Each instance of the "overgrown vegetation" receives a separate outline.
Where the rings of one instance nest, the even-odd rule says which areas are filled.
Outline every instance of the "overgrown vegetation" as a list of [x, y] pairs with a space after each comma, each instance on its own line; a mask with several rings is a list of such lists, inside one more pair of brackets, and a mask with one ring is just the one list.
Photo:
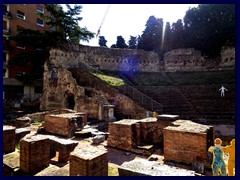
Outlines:
[[33, 125], [42, 126], [42, 122], [37, 120], [34, 120], [31, 124]]
[[102, 80], [106, 82], [112, 86], [123, 86], [125, 84], [123, 80], [119, 78], [108, 75], [99, 74], [95, 73], [91, 73], [96, 76]]

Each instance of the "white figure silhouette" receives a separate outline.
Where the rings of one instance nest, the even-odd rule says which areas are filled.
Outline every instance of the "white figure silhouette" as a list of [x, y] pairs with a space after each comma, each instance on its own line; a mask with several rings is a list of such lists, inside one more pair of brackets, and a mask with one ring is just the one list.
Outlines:
[[225, 95], [225, 91], [229, 91], [223, 86], [220, 86], [222, 87], [218, 90], [221, 91], [221, 97], [224, 97]]

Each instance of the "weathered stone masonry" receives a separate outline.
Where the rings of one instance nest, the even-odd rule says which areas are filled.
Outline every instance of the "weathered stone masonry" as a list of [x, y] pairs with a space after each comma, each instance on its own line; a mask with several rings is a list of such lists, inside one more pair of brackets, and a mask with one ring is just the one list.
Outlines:
[[105, 111], [109, 109], [109, 108], [103, 105], [109, 105], [109, 102], [114, 103], [115, 107], [119, 110], [124, 114], [131, 114], [135, 118], [141, 118], [145, 116], [146, 110], [133, 102], [132, 100], [125, 96], [119, 93], [118, 90], [111, 88], [107, 83], [100, 80], [96, 77], [82, 69], [78, 65], [78, 60], [72, 56], [72, 60], [67, 58], [71, 56], [62, 53], [63, 50], [52, 49], [50, 52], [50, 56], [44, 67], [44, 81], [43, 94], [40, 106], [41, 110], [50, 110], [55, 109], [68, 108], [73, 109], [78, 112], [83, 112], [87, 113], [89, 118], [104, 119], [109, 117], [101, 117], [103, 114], [108, 115]]
[[50, 61], [55, 61], [56, 65], [60, 65], [65, 68], [78, 67], [79, 63], [83, 63], [98, 68], [102, 70], [125, 71], [131, 71], [154, 72], [158, 72], [160, 67], [159, 60], [159, 56], [153, 52], [149, 52], [141, 50], [119, 49], [106, 48], [102, 47], [95, 47], [67, 44], [65, 46], [65, 50], [61, 49], [52, 49], [50, 52]]

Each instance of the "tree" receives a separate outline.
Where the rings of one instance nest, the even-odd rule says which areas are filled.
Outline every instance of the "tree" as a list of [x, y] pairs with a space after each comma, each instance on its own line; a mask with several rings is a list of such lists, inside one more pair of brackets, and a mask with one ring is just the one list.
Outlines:
[[106, 41], [104, 36], [99, 36], [99, 45], [102, 47], [107, 47], [106, 43], [108, 42]]
[[117, 40], [116, 45], [117, 48], [128, 48], [127, 44], [125, 42], [124, 38], [121, 36], [117, 36]]
[[155, 16], [150, 16], [145, 26], [146, 26], [145, 31], [144, 29], [143, 34], [139, 37], [138, 42], [138, 49], [142, 49], [148, 51], [153, 51], [161, 55], [161, 49], [163, 26], [163, 20], [162, 18], [160, 19], [153, 17]]
[[188, 39], [188, 45], [196, 48], [200, 50], [205, 54], [211, 57], [217, 57], [220, 55], [221, 47], [225, 45], [235, 45], [235, 4], [201, 4], [196, 8], [192, 8], [187, 11], [184, 17], [185, 29]]
[[172, 50], [172, 34], [171, 27], [169, 22], [167, 22], [165, 26], [165, 29], [163, 35], [162, 51], [163, 55], [167, 52], [171, 50]]
[[57, 45], [63, 42], [69, 42], [78, 43], [82, 40], [87, 41], [93, 37], [94, 37], [94, 33], [92, 33], [85, 28], [80, 28], [77, 23], [82, 19], [79, 15], [81, 11], [82, 6], [75, 5], [73, 9], [67, 4], [67, 10], [68, 11], [64, 12], [62, 7], [58, 5], [54, 4], [46, 4], [45, 7], [49, 14], [48, 16], [39, 13], [40, 17], [45, 20], [47, 26], [51, 27], [51, 31], [42, 32], [28, 29], [18, 29], [18, 35], [10, 37], [10, 40], [13, 40], [27, 47], [31, 47], [31, 51], [26, 53], [26, 52], [14, 55], [16, 57], [11, 58], [9, 62], [10, 66], [16, 65], [21, 66], [31, 65], [32, 69], [26, 77], [22, 80], [27, 82], [32, 81], [36, 79], [42, 78], [43, 70], [43, 65], [48, 55], [48, 49]]
[[185, 48], [185, 38], [184, 27], [181, 19], [178, 19], [177, 22], [172, 24], [172, 29], [171, 27], [172, 34], [171, 32], [172, 36], [172, 49]]
[[129, 46], [127, 47], [130, 49], [136, 49], [137, 47], [137, 37], [131, 36], [130, 35], [130, 40], [128, 42]]
[[78, 5], [75, 4], [73, 8], [68, 4], [66, 4], [67, 10], [65, 13], [62, 7], [62, 6], [55, 4], [46, 4], [46, 9], [49, 13], [50, 15], [49, 16], [39, 13], [40, 16], [45, 20], [46, 24], [47, 25], [51, 28], [52, 32], [54, 32], [59, 35], [59, 39], [57, 40], [63, 41], [67, 41], [71, 42], [78, 43], [81, 41], [79, 40], [88, 41], [92, 38], [94, 37], [94, 33], [88, 31], [86, 27], [81, 28], [78, 24], [78, 22], [82, 20], [82, 17], [79, 16], [81, 12], [82, 6]]
[[116, 44], [112, 44], [110, 48], [117, 48]]

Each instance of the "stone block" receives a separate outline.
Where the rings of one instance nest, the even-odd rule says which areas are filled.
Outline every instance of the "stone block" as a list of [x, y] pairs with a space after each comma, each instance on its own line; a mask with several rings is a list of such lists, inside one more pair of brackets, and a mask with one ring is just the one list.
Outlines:
[[31, 120], [29, 117], [18, 117], [20, 118], [16, 118], [15, 124], [16, 128], [19, 128], [26, 127], [30, 126]]
[[16, 137], [15, 134], [15, 130], [16, 128], [12, 126], [6, 125], [4, 125], [3, 128], [3, 152], [5, 153], [9, 153], [15, 151], [15, 141]]
[[195, 163], [206, 163], [207, 161], [207, 152], [208, 148], [212, 145], [213, 139], [213, 128], [210, 126], [198, 124], [187, 120], [178, 120], [173, 123], [175, 125], [173, 126], [169, 126], [165, 128], [164, 129], [164, 159], [167, 161], [172, 161], [190, 164]]
[[70, 153], [69, 168], [69, 172], [70, 176], [107, 176], [108, 174], [108, 158], [107, 151], [105, 148], [101, 148], [96, 146], [86, 145], [82, 145], [76, 147], [73, 152]]
[[146, 118], [139, 121], [140, 125], [140, 133], [141, 143], [148, 144], [160, 144], [162, 147], [163, 145], [163, 129], [168, 126], [171, 125], [172, 125], [172, 121], [160, 121], [155, 118]]
[[16, 138], [16, 144], [15, 142], [16, 146], [20, 141], [22, 137], [23, 138], [25, 135], [30, 134], [31, 131], [27, 128], [18, 128], [15, 130]]
[[40, 135], [37, 135], [33, 136], [25, 136], [20, 142], [20, 168], [22, 172], [32, 175], [49, 166], [50, 160], [50, 144], [49, 140], [46, 136]]
[[174, 115], [166, 114], [162, 114], [157, 116], [158, 121], [168, 121], [172, 122], [179, 119], [179, 115]]
[[195, 176], [195, 172], [193, 171], [180, 168], [163, 164], [162, 164], [158, 162], [151, 161], [140, 159], [136, 159], [128, 162], [124, 162], [121, 166], [118, 167], [119, 175], [120, 176]]
[[48, 132], [55, 134], [69, 137], [73, 136], [74, 132], [83, 128], [82, 117], [76, 113], [69, 113], [65, 114], [51, 115], [47, 115], [45, 116], [44, 125], [44, 129]]
[[123, 120], [111, 123], [109, 123], [109, 126], [108, 130], [109, 134], [107, 145], [108, 143], [108, 146], [115, 147], [126, 150], [131, 150], [131, 149], [136, 147], [140, 142], [140, 127], [139, 120], [135, 120], [125, 119]]
[[78, 142], [55, 137], [53, 136], [47, 136], [50, 140], [50, 156], [51, 158], [55, 157], [57, 151], [58, 152], [59, 152], [58, 162], [67, 162], [69, 160], [69, 156], [70, 154], [74, 149], [77, 146]]

